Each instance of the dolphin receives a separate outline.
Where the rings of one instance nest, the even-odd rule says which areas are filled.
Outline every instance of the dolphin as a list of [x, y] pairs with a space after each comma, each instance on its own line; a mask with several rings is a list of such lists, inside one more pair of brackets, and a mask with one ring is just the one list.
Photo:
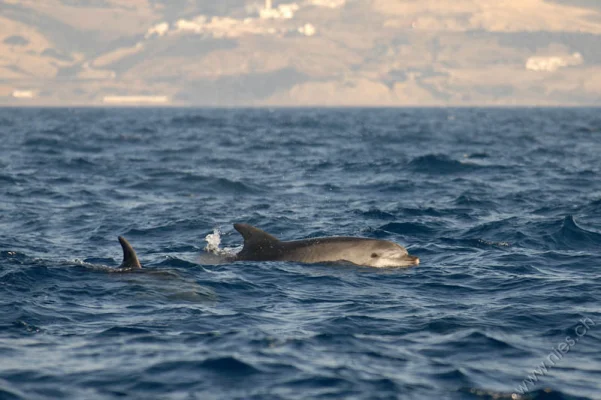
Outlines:
[[122, 271], [128, 271], [142, 269], [142, 267], [135, 251], [129, 242], [123, 237], [119, 235], [118, 239], [121, 245], [123, 252], [123, 260], [121, 265], [116, 269]]
[[85, 268], [95, 271], [118, 274], [121, 277], [127, 277], [126, 282], [140, 284], [145, 286], [155, 299], [158, 297], [168, 301], [200, 303], [201, 302], [213, 302], [217, 300], [217, 295], [209, 288], [201, 286], [194, 280], [182, 278], [176, 271], [168, 270], [160, 270], [143, 268], [131, 244], [123, 237], [119, 235], [118, 239], [123, 251], [123, 260], [119, 267], [111, 267], [102, 265], [84, 264]]
[[379, 267], [405, 267], [419, 264], [419, 258], [408, 254], [405, 248], [391, 241], [357, 237], [327, 237], [290, 241], [281, 241], [273, 236], [257, 228], [247, 224], [238, 223], [233, 226], [242, 236], [244, 240], [243, 249], [233, 257], [230, 261], [288, 261], [308, 263], [346, 262], [362, 266]]
[[123, 252], [123, 259], [121, 263], [118, 267], [111, 267], [106, 265], [92, 264], [85, 262], [80, 263], [83, 267], [94, 270], [112, 273], [144, 272], [152, 273], [153, 271], [143, 269], [135, 251], [129, 242], [123, 236], [117, 236]]

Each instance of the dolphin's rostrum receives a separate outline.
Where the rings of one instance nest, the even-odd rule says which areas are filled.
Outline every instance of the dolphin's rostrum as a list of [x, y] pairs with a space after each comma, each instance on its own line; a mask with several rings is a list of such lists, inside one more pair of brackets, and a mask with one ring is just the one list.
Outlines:
[[408, 254], [405, 248], [391, 241], [356, 237], [328, 237], [291, 241], [281, 241], [269, 234], [251, 225], [238, 223], [233, 226], [244, 237], [244, 245], [242, 250], [234, 257], [232, 261], [291, 261], [307, 263], [342, 262], [347, 262], [359, 265], [375, 267], [405, 267], [419, 264], [419, 258]]

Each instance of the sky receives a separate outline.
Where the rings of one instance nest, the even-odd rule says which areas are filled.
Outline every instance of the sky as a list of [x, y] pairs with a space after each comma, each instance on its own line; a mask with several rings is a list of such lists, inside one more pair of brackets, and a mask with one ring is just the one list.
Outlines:
[[592, 0], [301, 0], [296, 2], [273, 0], [0, 0], [0, 105], [99, 106], [141, 105], [180, 106], [393, 106], [510, 106], [601, 105], [601, 1]]

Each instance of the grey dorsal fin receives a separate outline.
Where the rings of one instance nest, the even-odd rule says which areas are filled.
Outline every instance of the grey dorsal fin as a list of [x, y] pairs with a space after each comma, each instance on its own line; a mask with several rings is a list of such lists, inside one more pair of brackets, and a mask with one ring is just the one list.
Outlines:
[[135, 251], [133, 248], [125, 238], [120, 235], [118, 238], [123, 250], [123, 259], [122, 263], [118, 268], [127, 269], [138, 269], [142, 268]]
[[279, 242], [279, 240], [273, 236], [267, 233], [262, 230], [247, 224], [239, 223], [234, 224], [234, 228], [243, 236], [244, 240], [244, 247], [242, 252], [248, 251], [255, 247], [261, 247], [266, 245], [273, 244]]

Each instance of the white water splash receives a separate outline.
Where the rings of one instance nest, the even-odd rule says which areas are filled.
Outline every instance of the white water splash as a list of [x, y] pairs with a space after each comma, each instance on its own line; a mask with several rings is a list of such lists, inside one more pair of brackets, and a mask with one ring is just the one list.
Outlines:
[[218, 228], [214, 228], [213, 233], [209, 234], [205, 237], [205, 242], [206, 240], [207, 244], [204, 249], [207, 252], [215, 254], [220, 254], [220, 250], [221, 252], [223, 250], [219, 247], [221, 243], [221, 233]]
[[[207, 243], [204, 249], [208, 254], [220, 256], [225, 263], [227, 257], [233, 257], [240, 249], [239, 247], [227, 248], [229, 247], [222, 248], [220, 247], [221, 243], [221, 232], [218, 228], [214, 228], [213, 233], [209, 234], [204, 238]], [[211, 258], [212, 263], [216, 261]]]

